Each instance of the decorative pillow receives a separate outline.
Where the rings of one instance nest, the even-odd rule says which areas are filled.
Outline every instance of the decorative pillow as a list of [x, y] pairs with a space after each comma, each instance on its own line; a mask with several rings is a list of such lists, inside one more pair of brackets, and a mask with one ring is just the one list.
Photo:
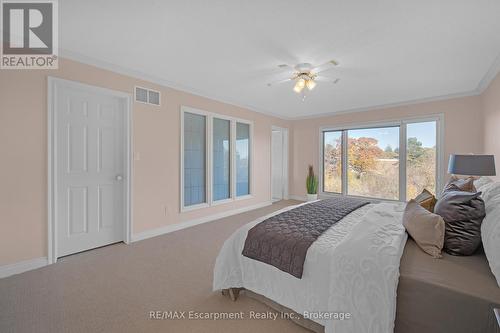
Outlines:
[[485, 216], [485, 208], [484, 201], [480, 198], [481, 192], [473, 193], [461, 191], [445, 191], [435, 207], [435, 213], [443, 217], [445, 224], [445, 232], [444, 247], [445, 251], [453, 255], [471, 255], [476, 251], [481, 242], [481, 223]]
[[[500, 205], [495, 205], [488, 213], [484, 219], [481, 228], [481, 236], [484, 250], [491, 270], [496, 279], [498, 285], [500, 288]], [[495, 201], [500, 202], [500, 195], [492, 199]]]
[[424, 208], [430, 212], [434, 212], [434, 208], [437, 201], [435, 197], [431, 192], [426, 189], [424, 189], [421, 194], [418, 195], [414, 200]]
[[474, 185], [477, 191], [481, 191], [481, 188], [486, 185], [493, 182], [493, 181], [491, 178], [487, 177], [480, 177], [480, 178], [475, 180], [474, 183]]
[[490, 206], [490, 201], [494, 198], [500, 195], [500, 182], [491, 182], [481, 187], [482, 196], [481, 194], [481, 196], [484, 201], [486, 206]]
[[445, 223], [442, 217], [436, 214], [431, 213], [424, 207], [420, 206], [418, 202], [414, 200], [410, 200], [407, 205], [403, 217], [403, 223], [408, 233], [422, 250], [435, 258], [442, 258], [441, 252], [444, 243], [445, 227]]
[[474, 178], [470, 177], [466, 178], [459, 178], [456, 176], [451, 176], [451, 177], [447, 184], [445, 185], [444, 192], [449, 191], [458, 191], [471, 192], [475, 193], [476, 189], [474, 185]]

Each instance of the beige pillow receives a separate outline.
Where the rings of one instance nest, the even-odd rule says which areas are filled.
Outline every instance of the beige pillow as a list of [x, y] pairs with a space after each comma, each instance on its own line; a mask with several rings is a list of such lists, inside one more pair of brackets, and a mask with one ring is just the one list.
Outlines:
[[414, 200], [420, 204], [423, 207], [430, 212], [434, 212], [434, 208], [437, 201], [435, 197], [431, 192], [426, 189], [424, 189], [421, 194], [418, 195]]
[[474, 185], [474, 179], [473, 177], [461, 178], [456, 177], [458, 176], [452, 175], [450, 178], [448, 182], [445, 186], [444, 191], [462, 191], [475, 193], [476, 189]]
[[409, 234], [423, 251], [435, 258], [442, 258], [441, 253], [444, 243], [445, 223], [442, 217], [430, 212], [421, 206], [415, 200], [411, 200], [407, 205], [403, 217], [403, 224]]

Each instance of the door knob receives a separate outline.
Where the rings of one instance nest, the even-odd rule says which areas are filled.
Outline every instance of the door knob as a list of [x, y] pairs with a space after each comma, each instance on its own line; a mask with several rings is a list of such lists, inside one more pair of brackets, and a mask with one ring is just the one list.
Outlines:
[[123, 176], [122, 175], [118, 175], [115, 177], [117, 181], [122, 181], [123, 180]]

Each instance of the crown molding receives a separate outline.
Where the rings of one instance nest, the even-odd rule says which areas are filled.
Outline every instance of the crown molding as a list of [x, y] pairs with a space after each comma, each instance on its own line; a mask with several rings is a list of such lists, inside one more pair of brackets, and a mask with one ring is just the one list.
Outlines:
[[220, 96], [208, 93], [198, 89], [171, 81], [152, 75], [146, 74], [142, 72], [127, 68], [91, 57], [86, 56], [79, 53], [60, 48], [59, 53], [60, 51], [60, 57], [64, 58], [95, 67], [131, 77], [137, 79], [150, 82], [164, 87], [210, 99], [240, 108], [246, 109], [250, 111], [277, 118], [283, 120], [292, 120], [292, 117], [287, 117], [250, 105], [243, 104]]
[[300, 116], [292, 118], [291, 120], [300, 120], [315, 119], [319, 118], [335, 116], [339, 115], [363, 112], [380, 110], [407, 106], [416, 105], [424, 103], [435, 102], [459, 98], [481, 95], [477, 90], [473, 90], [467, 92], [452, 94], [443, 95], [400, 102], [397, 102], [367, 107], [348, 109], [337, 111], [324, 113], [308, 116]]
[[202, 91], [198, 89], [177, 83], [138, 71], [107, 62], [103, 61], [74, 52], [63, 49], [60, 49], [60, 56], [64, 58], [110, 71], [137, 79], [150, 82], [165, 87], [199, 96], [231, 105], [268, 116], [287, 121], [314, 119], [352, 113], [364, 112], [419, 104], [480, 95], [485, 91], [500, 70], [500, 53], [497, 57], [492, 65], [479, 82], [476, 88], [470, 91], [422, 98], [411, 100], [377, 105], [366, 107], [347, 109], [324, 113], [311, 115], [290, 117], [281, 115], [250, 105], [243, 104], [236, 101]]
[[482, 94], [489, 86], [494, 79], [496, 77], [500, 70], [500, 54], [499, 54], [493, 63], [480, 81], [476, 89], [477, 90], [478, 94]]

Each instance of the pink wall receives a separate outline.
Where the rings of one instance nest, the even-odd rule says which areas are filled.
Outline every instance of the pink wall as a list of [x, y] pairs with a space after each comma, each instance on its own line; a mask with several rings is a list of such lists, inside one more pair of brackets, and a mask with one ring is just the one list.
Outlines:
[[360, 124], [368, 122], [397, 120], [402, 118], [436, 114], [444, 114], [445, 132], [444, 142], [445, 158], [446, 160], [450, 153], [481, 153], [483, 149], [483, 129], [481, 103], [481, 96], [468, 97], [396, 107], [365, 112], [350, 113], [333, 116], [294, 121], [293, 126], [293, 164], [291, 168], [293, 171], [291, 185], [291, 194], [298, 196], [305, 196], [306, 192], [304, 181], [308, 164], [312, 164], [318, 173], [319, 155], [319, 132], [321, 127], [333, 127], [350, 124]]
[[[161, 108], [138, 103], [133, 103], [133, 119], [134, 151], [140, 153], [140, 161], [134, 161], [133, 198], [133, 232], [136, 233], [231, 210], [270, 201], [270, 155], [271, 125], [289, 127], [289, 122], [241, 108], [161, 86], [72, 61], [61, 59], [59, 70], [53, 71], [32, 70], [28, 71], [1, 70], [0, 75], [0, 152], [1, 159], [0, 185], [0, 265], [47, 256], [47, 75], [132, 93], [135, 85], [145, 86], [162, 92]], [[180, 105], [192, 107], [254, 121], [254, 163], [253, 198], [184, 213], [179, 213], [180, 145]]]
[[[132, 93], [135, 85], [145, 86], [162, 92], [161, 108], [137, 103], [133, 104], [134, 151], [140, 153], [140, 160], [134, 162], [133, 201], [133, 232], [137, 233], [230, 210], [270, 201], [270, 157], [271, 125], [290, 128], [290, 152], [289, 156], [290, 194], [300, 196], [305, 195], [304, 180], [307, 165], [311, 163], [317, 167], [319, 160], [319, 127], [336, 125], [398, 119], [403, 117], [443, 113], [445, 117], [445, 155], [454, 152], [459, 153], [482, 152], [484, 148], [490, 153], [500, 153], [496, 132], [500, 123], [500, 80], [498, 76], [484, 96], [476, 96], [390, 108], [373, 111], [294, 121], [287, 121], [267, 116], [241, 108], [129, 77], [61, 58], [59, 70], [53, 71], [0, 71], [0, 183], [0, 265], [47, 256], [47, 75]], [[188, 106], [254, 121], [254, 198], [180, 214], [179, 209], [180, 105]], [[483, 124], [483, 104], [485, 109], [486, 125]]]
[[[497, 174], [500, 174], [500, 137], [499, 133], [500, 129], [500, 73], [493, 81], [484, 93], [482, 97], [484, 116], [484, 152], [487, 154], [494, 154], [496, 158]], [[500, 179], [498, 175], [495, 179]]]

